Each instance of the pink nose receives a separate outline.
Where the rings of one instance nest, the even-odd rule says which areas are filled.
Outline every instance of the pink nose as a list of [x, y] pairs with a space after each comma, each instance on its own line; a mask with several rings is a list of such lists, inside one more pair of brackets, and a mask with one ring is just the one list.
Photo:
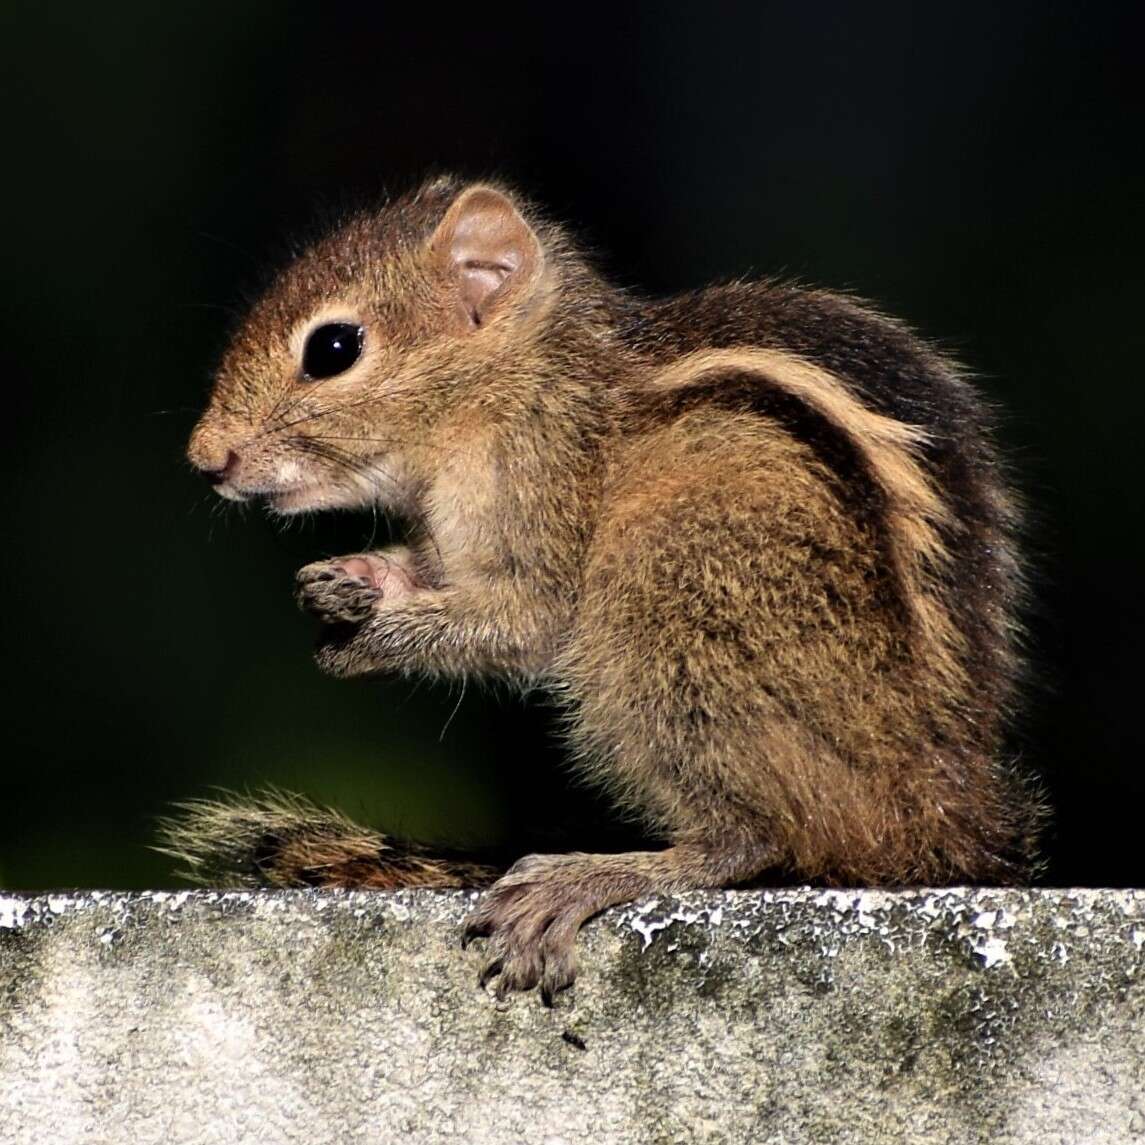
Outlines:
[[233, 449], [228, 449], [222, 466], [212, 466], [201, 464], [197, 467], [212, 485], [218, 485], [227, 481], [233, 474], [239, 460], [238, 456]]

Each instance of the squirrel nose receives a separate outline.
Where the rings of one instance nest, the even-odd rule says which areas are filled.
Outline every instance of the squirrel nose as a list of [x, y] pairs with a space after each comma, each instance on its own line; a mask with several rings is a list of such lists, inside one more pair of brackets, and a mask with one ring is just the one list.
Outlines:
[[216, 486], [222, 484], [230, 478], [238, 464], [239, 459], [237, 453], [232, 449], [228, 449], [223, 464], [218, 466], [199, 465], [200, 470], [204, 476], [211, 484]]

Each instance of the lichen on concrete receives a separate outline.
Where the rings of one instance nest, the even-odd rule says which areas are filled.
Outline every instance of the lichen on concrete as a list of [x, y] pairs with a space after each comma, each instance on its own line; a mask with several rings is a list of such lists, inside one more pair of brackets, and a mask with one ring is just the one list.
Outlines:
[[168, 892], [0, 897], [0, 1142], [189, 1143], [572, 1142], [1145, 1142], [1145, 891], [944, 889], [900, 892], [785, 889], [664, 896], [604, 914], [581, 934], [579, 983], [549, 1011], [532, 995], [499, 1004], [475, 985], [480, 954], [460, 950], [458, 927], [473, 898], [463, 893]]

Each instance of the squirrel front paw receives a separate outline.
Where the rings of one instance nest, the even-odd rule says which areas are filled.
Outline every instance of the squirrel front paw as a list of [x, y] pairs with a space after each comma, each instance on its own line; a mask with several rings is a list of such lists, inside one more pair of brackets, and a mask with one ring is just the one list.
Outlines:
[[369, 553], [310, 563], [296, 574], [296, 598], [300, 607], [326, 624], [356, 624], [366, 619], [383, 599], [392, 599], [407, 593], [415, 586], [412, 575], [396, 556], [379, 553]]

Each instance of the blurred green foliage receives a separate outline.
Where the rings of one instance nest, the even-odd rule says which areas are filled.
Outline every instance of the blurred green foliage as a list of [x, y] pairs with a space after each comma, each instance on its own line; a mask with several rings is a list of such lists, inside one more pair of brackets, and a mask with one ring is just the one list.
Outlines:
[[556, 816], [572, 846], [587, 842], [575, 825], [599, 815], [590, 797], [569, 793], [543, 705], [441, 688], [329, 682], [310, 665], [308, 625], [291, 604], [291, 571], [320, 554], [360, 548], [375, 526], [368, 517], [321, 518], [283, 531], [262, 517], [222, 511], [180, 458], [235, 306], [318, 212], [441, 169], [506, 173], [580, 226], [619, 280], [663, 292], [745, 273], [782, 272], [867, 295], [949, 345], [976, 369], [1006, 414], [1005, 433], [1033, 508], [1039, 610], [1032, 623], [1038, 676], [1023, 752], [1045, 777], [1058, 806], [1050, 878], [1097, 883], [1145, 882], [1136, 828], [1144, 793], [1137, 697], [1142, 633], [1140, 425], [1143, 183], [1133, 8], [1036, 4], [815, 9], [749, 4], [715, 18], [687, 4], [637, 5], [597, 22], [554, 8], [525, 21], [444, 22], [387, 4], [253, 1], [237, 5], [5, 5], [4, 351], [14, 422], [7, 451], [8, 755], [0, 781], [0, 885], [163, 885], [168, 863], [147, 850], [153, 819], [174, 799], [268, 781], [307, 792], [389, 828], [458, 841], [506, 841]]

